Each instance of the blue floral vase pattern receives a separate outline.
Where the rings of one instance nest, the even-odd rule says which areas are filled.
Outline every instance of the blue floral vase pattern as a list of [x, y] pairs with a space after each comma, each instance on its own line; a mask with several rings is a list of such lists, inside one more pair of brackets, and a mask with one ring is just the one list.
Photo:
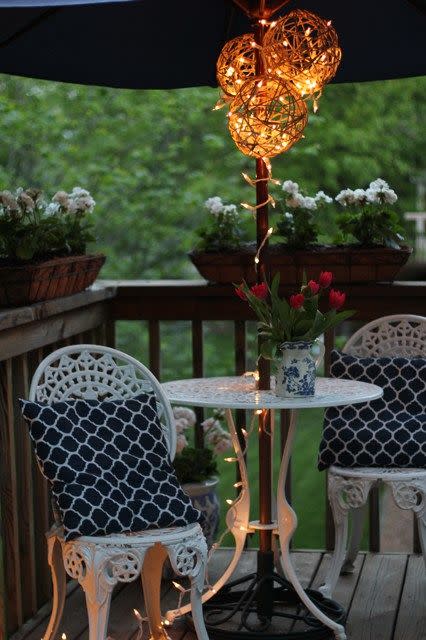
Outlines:
[[277, 368], [275, 393], [277, 396], [289, 398], [314, 396], [315, 392], [315, 383], [317, 360], [320, 360], [322, 356], [317, 359], [312, 352], [315, 342], [309, 341], [296, 341], [294, 342], [285, 342], [280, 345], [280, 349], [282, 353], [281, 359], [277, 360]]
[[218, 478], [213, 477], [203, 482], [183, 484], [183, 488], [191, 500], [194, 507], [200, 511], [202, 515], [200, 524], [206, 539], [209, 550], [214, 542], [217, 536], [219, 526], [220, 514], [220, 504], [217, 492]]

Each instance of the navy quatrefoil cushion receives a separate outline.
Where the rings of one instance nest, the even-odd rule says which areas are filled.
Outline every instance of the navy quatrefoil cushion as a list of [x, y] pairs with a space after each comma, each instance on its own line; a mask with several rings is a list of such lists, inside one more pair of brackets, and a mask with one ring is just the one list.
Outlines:
[[426, 468], [426, 358], [418, 357], [356, 357], [333, 350], [331, 357], [331, 377], [370, 382], [382, 387], [384, 391], [383, 397], [368, 403], [329, 408], [325, 411], [322, 440], [319, 449], [318, 468], [322, 470], [332, 465], [344, 467], [387, 467]]
[[28, 423], [37, 459], [44, 475], [51, 483], [62, 517], [66, 540], [83, 535], [93, 536], [187, 525], [198, 521], [200, 516], [179, 484], [170, 461], [165, 439], [157, 414], [155, 395], [145, 393], [127, 400], [78, 400], [47, 405], [21, 400], [22, 413]]

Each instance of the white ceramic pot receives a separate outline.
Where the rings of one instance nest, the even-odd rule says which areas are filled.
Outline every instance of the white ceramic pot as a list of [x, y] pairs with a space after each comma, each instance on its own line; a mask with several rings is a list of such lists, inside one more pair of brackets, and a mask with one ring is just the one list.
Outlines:
[[[315, 386], [316, 368], [322, 360], [324, 353], [324, 346], [321, 342], [309, 341], [297, 341], [293, 342], [285, 342], [280, 345], [281, 354], [281, 358], [276, 360], [277, 370], [276, 377], [275, 394], [280, 397], [290, 398], [314, 396], [315, 390]], [[314, 349], [319, 350], [319, 354], [314, 354]]]

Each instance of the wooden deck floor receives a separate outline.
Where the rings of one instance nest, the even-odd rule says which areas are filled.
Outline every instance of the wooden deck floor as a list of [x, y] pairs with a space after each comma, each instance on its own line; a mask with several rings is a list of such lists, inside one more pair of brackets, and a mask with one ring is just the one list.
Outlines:
[[[426, 576], [422, 557], [403, 554], [368, 554], [359, 554], [357, 561], [357, 571], [354, 575], [341, 577], [334, 596], [348, 611], [346, 627], [349, 640], [426, 640]], [[115, 590], [110, 617], [109, 636], [114, 640], [135, 640], [138, 627], [132, 611], [134, 607], [143, 613], [143, 601], [139, 582]], [[65, 632], [68, 640], [88, 640], [88, 630], [82, 590], [77, 585], [70, 583], [63, 621], [58, 637]], [[294, 565], [304, 586], [317, 587], [322, 583], [330, 557], [325, 553], [313, 551], [295, 551], [293, 555]], [[49, 608], [45, 607], [38, 615], [13, 636], [12, 640], [41, 640], [48, 622]], [[210, 571], [211, 579], [228, 563], [231, 552], [225, 548], [216, 552]], [[245, 553], [235, 577], [249, 573], [255, 566], [255, 550], [250, 550]], [[195, 640], [195, 636], [182, 623], [174, 625], [169, 636], [174, 640]], [[163, 610], [176, 606], [176, 590], [164, 581], [163, 588]], [[263, 638], [269, 639], [266, 631]], [[147, 631], [144, 640], [149, 637]]]

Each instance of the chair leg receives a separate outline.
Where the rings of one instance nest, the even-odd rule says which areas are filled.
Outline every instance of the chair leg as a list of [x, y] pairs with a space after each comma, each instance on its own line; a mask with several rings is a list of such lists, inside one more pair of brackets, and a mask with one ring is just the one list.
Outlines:
[[44, 640], [53, 640], [58, 630], [62, 616], [64, 607], [66, 591], [66, 575], [62, 555], [61, 543], [54, 530], [46, 533], [48, 549], [48, 562], [51, 569], [53, 592], [52, 610], [49, 622], [44, 636]]
[[[205, 579], [207, 563], [207, 545], [200, 529], [197, 534], [179, 543], [167, 545], [167, 548], [172, 566], [176, 573], [181, 576], [189, 578], [191, 582], [191, 611], [196, 634], [198, 640], [209, 640], [203, 617], [202, 602], [202, 594], [205, 584]], [[172, 621], [176, 613], [176, 609], [173, 613]]]
[[112, 593], [112, 589], [104, 589], [100, 583], [100, 578], [93, 573], [91, 573], [86, 580], [82, 581], [81, 584], [85, 592], [87, 612], [89, 624], [89, 640], [106, 640], [110, 606]]
[[387, 484], [391, 486], [393, 497], [397, 506], [405, 510], [412, 510], [416, 515], [418, 527], [420, 542], [423, 556], [426, 568], [426, 479], [413, 477], [412, 479], [394, 481], [390, 479], [386, 479]]
[[167, 556], [167, 551], [162, 545], [157, 543], [152, 547], [147, 550], [141, 572], [145, 606], [151, 633], [151, 640], [161, 640], [168, 639], [169, 637], [162, 625], [162, 619], [160, 601], [161, 580], [164, 561]]
[[348, 530], [348, 511], [351, 509], [357, 510], [365, 504], [372, 482], [368, 480], [360, 478], [347, 478], [329, 473], [328, 486], [328, 491], [333, 517], [335, 528], [335, 547], [324, 585], [319, 588], [320, 592], [327, 597], [331, 597], [336, 585], [344, 561], [346, 549]]
[[361, 507], [353, 509], [351, 513], [352, 519], [352, 530], [345, 560], [342, 567], [341, 574], [343, 575], [352, 574], [354, 571], [354, 564], [359, 551], [364, 525], [366, 514], [366, 505], [361, 506]]

